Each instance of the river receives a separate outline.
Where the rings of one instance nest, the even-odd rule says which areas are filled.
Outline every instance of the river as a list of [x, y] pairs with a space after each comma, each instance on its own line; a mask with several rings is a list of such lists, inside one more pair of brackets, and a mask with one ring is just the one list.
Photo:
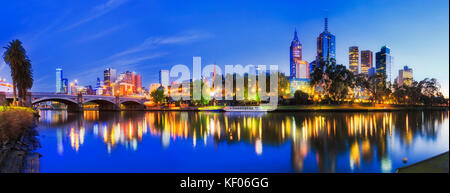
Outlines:
[[[80, 113], [69, 113], [65, 111], [40, 111], [40, 117], [37, 129], [41, 146], [37, 151], [40, 155], [38, 172], [218, 172], [259, 172], [280, 173], [305, 172], [309, 173], [324, 172], [350, 173], [365, 172], [375, 173], [394, 172], [396, 168], [411, 164], [449, 150], [449, 111], [353, 112], [308, 112], [282, 113], [276, 112], [256, 113], [186, 112], [109, 112], [87, 111]], [[405, 157], [407, 162], [402, 162]]]

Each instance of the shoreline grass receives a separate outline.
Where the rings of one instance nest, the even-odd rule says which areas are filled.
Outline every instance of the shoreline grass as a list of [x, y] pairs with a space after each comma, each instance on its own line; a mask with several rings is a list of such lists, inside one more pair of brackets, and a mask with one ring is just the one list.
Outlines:
[[449, 171], [449, 153], [448, 151], [443, 153], [424, 160], [418, 162], [404, 167], [398, 168], [397, 167], [396, 173], [448, 173]]
[[30, 108], [23, 107], [0, 106], [0, 142], [6, 141], [17, 140], [26, 133], [28, 129], [29, 129], [35, 124], [34, 120], [36, 111]]

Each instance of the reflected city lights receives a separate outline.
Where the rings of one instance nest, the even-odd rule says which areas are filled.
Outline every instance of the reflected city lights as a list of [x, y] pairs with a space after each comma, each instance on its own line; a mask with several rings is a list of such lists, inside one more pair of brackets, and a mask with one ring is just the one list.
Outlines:
[[205, 146], [227, 143], [232, 144], [237, 142], [247, 144], [253, 144], [255, 154], [261, 157], [265, 149], [291, 142], [291, 156], [293, 169], [298, 172], [305, 171], [307, 157], [314, 158], [318, 172], [336, 172], [341, 161], [348, 166], [350, 171], [358, 172], [366, 164], [374, 162], [379, 163], [379, 172], [392, 172], [392, 161], [388, 152], [391, 147], [388, 140], [398, 135], [401, 145], [411, 146], [417, 136], [435, 136], [439, 125], [444, 121], [448, 121], [449, 115], [448, 111], [425, 112], [371, 112], [349, 113], [297, 113], [293, 114], [279, 113], [231, 113], [201, 112], [136, 112], [106, 113], [95, 111], [87, 111], [82, 114], [69, 114], [64, 111], [56, 112], [40, 111], [40, 125], [57, 128], [57, 153], [62, 156], [66, 150], [64, 144], [68, 143], [71, 150], [78, 152], [89, 142], [85, 138], [89, 136], [103, 142], [108, 153], [112, 154], [119, 145], [134, 152], [138, 150], [141, 143], [147, 138], [160, 138], [161, 147], [168, 148], [179, 140], [192, 140], [192, 145], [194, 149], [198, 148], [198, 140], [202, 140]]

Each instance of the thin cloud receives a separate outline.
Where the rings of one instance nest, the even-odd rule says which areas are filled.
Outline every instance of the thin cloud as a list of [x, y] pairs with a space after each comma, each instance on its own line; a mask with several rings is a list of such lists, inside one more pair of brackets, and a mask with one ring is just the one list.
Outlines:
[[81, 25], [91, 21], [106, 14], [115, 9], [119, 7], [125, 3], [129, 1], [130, 0], [108, 0], [106, 3], [99, 5], [95, 7], [90, 11], [90, 15], [89, 15], [74, 23], [66, 27], [59, 31], [64, 31], [72, 29], [77, 27]]
[[159, 46], [163, 45], [180, 44], [193, 42], [211, 37], [211, 34], [207, 32], [199, 31], [188, 31], [174, 36], [162, 37], [149, 37], [143, 41], [144, 42], [134, 47], [128, 49], [124, 51], [118, 53], [111, 56], [111, 58], [123, 56], [127, 55], [158, 47]]
[[101, 38], [114, 32], [124, 27], [125, 25], [123, 24], [121, 25], [115, 26], [111, 28], [105, 30], [84, 38], [79, 39], [75, 42], [80, 43], [81, 43], [85, 42], [90, 41]]
[[1, 61], [0, 68], [0, 72], [2, 70], [6, 67], [6, 63], [3, 61]]
[[78, 77], [79, 81], [81, 77], [85, 80], [89, 81], [94, 80], [99, 74], [102, 75], [103, 70], [107, 68], [114, 68], [119, 70], [119, 71], [124, 69], [131, 70], [136, 67], [140, 65], [141, 62], [152, 59], [154, 59], [168, 54], [166, 53], [160, 52], [162, 53], [155, 53], [155, 54], [138, 57], [127, 58], [117, 59], [106, 59], [95, 62], [89, 65], [92, 66], [97, 66], [99, 67], [90, 68], [90, 70], [87, 70], [73, 75], [72, 78], [77, 79]]

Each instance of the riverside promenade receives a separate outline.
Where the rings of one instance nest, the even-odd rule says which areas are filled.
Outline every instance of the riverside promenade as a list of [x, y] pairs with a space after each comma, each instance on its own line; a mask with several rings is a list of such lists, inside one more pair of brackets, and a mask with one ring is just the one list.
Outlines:
[[[326, 111], [335, 112], [340, 112], [338, 111], [347, 112], [372, 111], [393, 111], [416, 110], [449, 110], [448, 106], [432, 106], [410, 105], [399, 105], [377, 104], [364, 105], [362, 104], [342, 104], [340, 105], [281, 105], [276, 108], [273, 112], [328, 112]], [[194, 106], [186, 107], [171, 107], [156, 106], [152, 107], [146, 107], [145, 111], [220, 111], [226, 106], [208, 106], [198, 107]]]

